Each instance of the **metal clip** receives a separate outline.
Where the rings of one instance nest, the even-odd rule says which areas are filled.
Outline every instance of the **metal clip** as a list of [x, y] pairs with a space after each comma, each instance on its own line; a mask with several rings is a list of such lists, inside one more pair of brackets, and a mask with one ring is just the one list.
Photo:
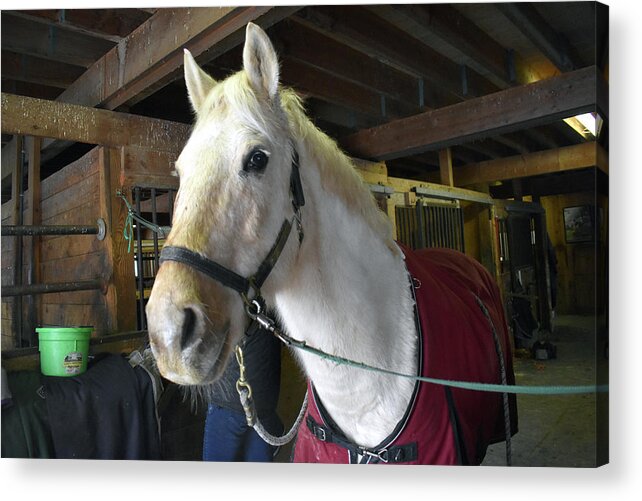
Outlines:
[[367, 456], [373, 457], [378, 459], [384, 463], [388, 463], [389, 462], [388, 455], [388, 450], [384, 448], [377, 452], [372, 451], [365, 448], [360, 448], [362, 455]]
[[237, 392], [241, 395], [244, 388], [247, 392], [247, 398], [248, 400], [252, 398], [252, 389], [249, 383], [246, 378], [246, 368], [244, 362], [243, 352], [240, 346], [238, 344], [235, 349], [236, 358], [239, 368], [239, 377], [236, 383]]

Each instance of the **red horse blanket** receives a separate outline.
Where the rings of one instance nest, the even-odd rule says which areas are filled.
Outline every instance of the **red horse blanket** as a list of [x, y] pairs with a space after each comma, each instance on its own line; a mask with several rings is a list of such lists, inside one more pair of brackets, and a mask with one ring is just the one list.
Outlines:
[[[447, 249], [426, 249], [415, 251], [403, 247], [407, 268], [413, 280], [418, 326], [421, 332], [421, 375], [433, 378], [501, 384], [500, 362], [495, 336], [488, 318], [479, 305], [478, 298], [484, 304], [494, 327], [503, 355], [508, 384], [514, 384], [511, 346], [499, 289], [491, 276], [479, 263], [459, 252]], [[405, 416], [391, 435], [376, 447], [367, 450], [346, 439], [327, 414], [311, 383], [308, 384], [309, 403], [305, 425], [299, 429], [293, 457], [294, 462], [347, 463], [385, 463], [449, 465], [458, 464], [481, 464], [489, 444], [506, 439], [502, 394], [460, 389], [419, 381]], [[517, 431], [517, 409], [514, 395], [510, 395], [511, 435]]]

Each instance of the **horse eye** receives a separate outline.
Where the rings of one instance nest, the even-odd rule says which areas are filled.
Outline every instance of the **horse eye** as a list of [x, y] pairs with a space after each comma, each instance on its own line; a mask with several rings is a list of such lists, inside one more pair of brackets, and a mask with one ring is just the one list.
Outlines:
[[252, 171], [260, 171], [264, 169], [267, 165], [269, 159], [267, 155], [264, 151], [259, 150], [255, 150], [250, 154], [245, 163], [243, 170], [247, 172]]

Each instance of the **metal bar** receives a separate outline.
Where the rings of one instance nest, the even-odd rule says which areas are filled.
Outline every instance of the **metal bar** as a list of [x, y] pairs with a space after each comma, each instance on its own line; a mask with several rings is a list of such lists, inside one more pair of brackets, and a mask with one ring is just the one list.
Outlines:
[[[153, 232], [154, 261], [154, 265], [153, 276], [155, 277], [157, 272], [159, 268], [159, 251], [158, 236], [157, 232]], [[151, 197], [152, 219], [152, 223], [156, 226], [158, 225], [157, 216], [156, 198], [157, 194], [156, 188], [151, 188]]]
[[92, 279], [92, 280], [68, 282], [43, 284], [20, 285], [10, 286], [2, 286], [1, 293], [3, 297], [32, 295], [65, 292], [72, 292], [86, 290], [93, 290], [102, 289], [106, 283], [103, 279]]
[[[144, 299], [144, 271], [142, 253], [142, 232], [141, 225], [137, 220], [136, 225], [136, 241], [137, 247], [136, 258], [138, 273], [137, 282], [137, 286], [139, 294], [139, 299], [138, 303], [140, 319], [140, 323], [139, 325], [142, 330], [146, 329], [146, 323]], [[136, 214], [141, 215], [141, 199], [140, 188], [136, 187], [134, 191]]]
[[452, 243], [451, 238], [452, 234], [451, 223], [451, 208], [444, 208], [444, 218], [445, 220], [444, 225], [445, 229], [446, 247], [452, 248]]
[[97, 234], [101, 231], [99, 225], [13, 225], [2, 225], [1, 236], [21, 236], [64, 235], [84, 235]]
[[172, 189], [171, 188], [168, 192], [169, 202], [169, 221], [170, 227], [172, 224], [174, 210], [175, 198], [176, 194], [176, 190]]
[[459, 221], [460, 243], [460, 248], [461, 252], [465, 252], [465, 227], [464, 212], [462, 208], [458, 208], [459, 216]]
[[417, 223], [417, 228], [416, 232], [417, 240], [417, 249], [426, 248], [425, 229], [425, 221], [423, 211], [423, 204], [421, 200], [422, 199], [418, 199], [415, 206], [415, 211]]

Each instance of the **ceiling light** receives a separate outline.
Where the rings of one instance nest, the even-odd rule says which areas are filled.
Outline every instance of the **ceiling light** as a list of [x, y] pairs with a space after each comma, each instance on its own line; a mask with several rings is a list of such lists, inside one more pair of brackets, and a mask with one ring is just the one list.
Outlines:
[[564, 121], [586, 139], [592, 139], [599, 136], [602, 127], [603, 121], [600, 115], [596, 113], [587, 113], [564, 119]]

